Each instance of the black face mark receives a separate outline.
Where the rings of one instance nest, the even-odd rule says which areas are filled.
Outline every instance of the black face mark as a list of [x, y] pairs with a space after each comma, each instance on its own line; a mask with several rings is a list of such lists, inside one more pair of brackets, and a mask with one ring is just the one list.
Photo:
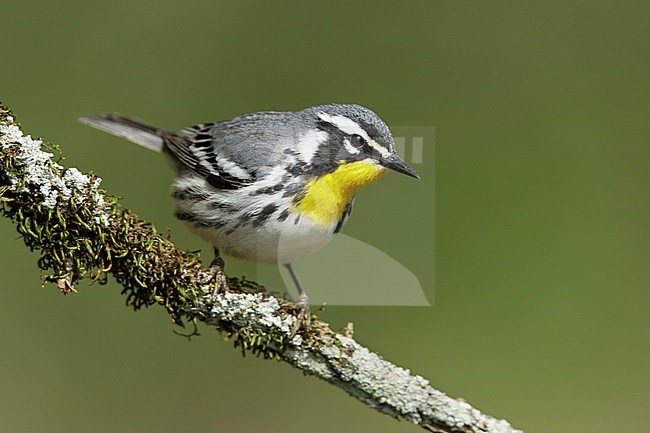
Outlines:
[[[328, 141], [319, 147], [312, 161], [312, 167], [318, 167], [326, 172], [332, 171], [338, 167], [340, 161], [345, 161], [350, 162], [359, 161], [371, 157], [370, 147], [360, 135], [354, 134], [347, 134], [334, 125], [323, 120], [319, 120], [317, 125], [318, 129], [328, 134]], [[346, 149], [345, 143], [346, 141], [355, 148], [360, 150], [356, 153], [352, 153]]]
[[[328, 143], [319, 147], [312, 162], [312, 165], [319, 165], [324, 168], [327, 166], [330, 170], [337, 169], [339, 161], [353, 162], [371, 158], [377, 160], [381, 159], [381, 154], [373, 147], [361, 136], [357, 134], [348, 134], [342, 131], [337, 126], [319, 118], [317, 125], [318, 129], [328, 134]], [[345, 141], [360, 152], [353, 153], [346, 149]], [[376, 128], [372, 127], [364, 122], [360, 123], [375, 132]], [[370, 133], [369, 137], [374, 137]]]

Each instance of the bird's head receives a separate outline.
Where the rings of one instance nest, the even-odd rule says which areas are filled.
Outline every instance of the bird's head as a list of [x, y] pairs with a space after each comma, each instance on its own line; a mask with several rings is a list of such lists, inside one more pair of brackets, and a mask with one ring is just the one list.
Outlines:
[[379, 116], [369, 109], [355, 104], [331, 104], [308, 108], [302, 112], [310, 117], [312, 127], [301, 139], [301, 149], [306, 153], [310, 164], [315, 168], [320, 168], [324, 171], [331, 171], [353, 163], [355, 168], [364, 168], [368, 170], [375, 170], [382, 173], [389, 169], [419, 179], [417, 172], [397, 155], [394, 139], [389, 129]]
[[298, 153], [306, 172], [311, 177], [296, 198], [297, 208], [325, 226], [341, 220], [345, 210], [359, 188], [378, 179], [390, 169], [418, 179], [418, 173], [397, 155], [393, 137], [385, 123], [372, 111], [359, 105], [331, 104], [308, 108], [298, 113], [305, 127], [298, 138]]

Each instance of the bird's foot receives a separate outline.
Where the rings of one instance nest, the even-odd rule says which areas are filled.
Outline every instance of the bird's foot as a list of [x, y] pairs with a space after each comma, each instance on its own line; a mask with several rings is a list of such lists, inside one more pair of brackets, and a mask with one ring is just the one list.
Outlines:
[[298, 307], [299, 311], [296, 319], [297, 319], [291, 332], [288, 337], [288, 341], [292, 340], [301, 328], [304, 328], [305, 330], [309, 330], [311, 323], [311, 313], [308, 295], [304, 292], [299, 295], [298, 301], [294, 304]]
[[212, 262], [208, 270], [208, 277], [201, 283], [206, 284], [213, 288], [212, 296], [213, 300], [216, 296], [216, 295], [224, 291], [227, 287], [227, 279], [225, 274], [223, 270], [225, 264], [223, 260], [218, 255]]

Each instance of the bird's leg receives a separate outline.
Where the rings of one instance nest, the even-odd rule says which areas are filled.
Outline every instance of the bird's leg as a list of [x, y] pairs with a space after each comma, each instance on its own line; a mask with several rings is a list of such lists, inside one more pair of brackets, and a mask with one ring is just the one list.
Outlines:
[[214, 257], [210, 265], [209, 272], [209, 277], [205, 283], [214, 285], [213, 294], [213, 298], [219, 293], [227, 286], [227, 282], [226, 277], [224, 271], [225, 264], [219, 253], [219, 250], [214, 246]]
[[309, 306], [309, 297], [303, 289], [291, 265], [292, 264], [284, 264], [285, 267], [289, 273], [298, 292], [299, 296], [296, 305], [299, 309], [299, 313], [297, 321], [288, 338], [289, 341], [295, 336], [300, 328], [304, 326], [305, 329], [309, 329], [311, 322], [311, 312]]

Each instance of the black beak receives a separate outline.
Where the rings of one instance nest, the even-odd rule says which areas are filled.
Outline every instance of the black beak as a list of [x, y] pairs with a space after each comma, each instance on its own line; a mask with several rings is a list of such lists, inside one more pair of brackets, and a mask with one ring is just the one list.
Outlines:
[[420, 179], [420, 177], [414, 169], [396, 155], [395, 154], [391, 154], [387, 156], [380, 159], [379, 162], [381, 165], [385, 167], [413, 178]]

